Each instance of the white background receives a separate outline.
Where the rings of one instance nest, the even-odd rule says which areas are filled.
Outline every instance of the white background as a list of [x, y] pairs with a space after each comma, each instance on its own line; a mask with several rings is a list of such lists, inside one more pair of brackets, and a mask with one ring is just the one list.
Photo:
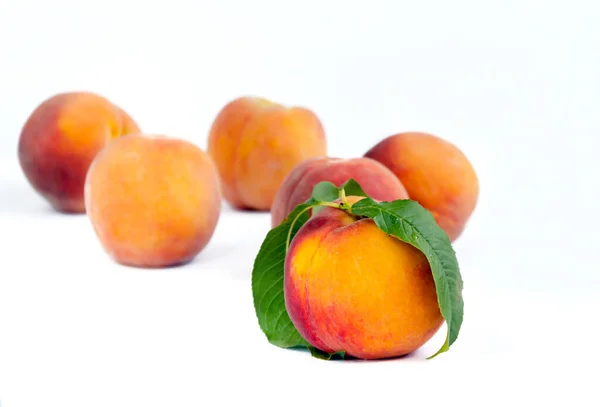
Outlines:
[[[548, 400], [565, 405], [599, 405], [596, 392], [600, 272], [597, 250], [600, 243], [599, 222], [600, 39], [599, 10], [594, 1], [325, 1], [147, 1], [4, 0], [0, 1], [0, 347], [0, 400], [3, 407], [56, 406], [126, 406], [315, 405], [455, 405], [472, 400], [481, 405], [542, 405]], [[233, 97], [250, 94], [311, 108], [321, 117], [327, 131], [330, 156], [359, 156], [384, 136], [406, 130], [428, 131], [454, 142], [467, 154], [478, 172], [482, 189], [478, 207], [456, 249], [465, 283], [465, 321], [457, 342], [448, 353], [430, 361], [423, 360], [443, 342], [443, 331], [411, 357], [386, 362], [324, 362], [297, 351], [283, 350], [268, 344], [256, 322], [250, 288], [251, 265], [269, 225], [269, 215], [236, 213], [225, 206], [212, 242], [192, 263], [182, 268], [150, 271], [117, 266], [103, 253], [86, 217], [55, 214], [27, 184], [17, 163], [16, 147], [20, 129], [30, 112], [47, 96], [67, 90], [91, 90], [104, 95], [127, 110], [145, 131], [189, 139], [205, 149], [208, 128], [219, 109]]]

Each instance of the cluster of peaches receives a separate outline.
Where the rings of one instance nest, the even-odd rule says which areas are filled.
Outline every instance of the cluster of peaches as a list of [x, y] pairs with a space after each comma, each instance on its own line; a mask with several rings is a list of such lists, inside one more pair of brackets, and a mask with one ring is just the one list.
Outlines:
[[[361, 157], [345, 159], [328, 155], [325, 130], [318, 116], [306, 107], [287, 107], [262, 98], [241, 97], [231, 101], [219, 111], [209, 131], [207, 152], [188, 141], [145, 132], [125, 111], [102, 96], [89, 92], [69, 92], [55, 95], [44, 101], [34, 110], [22, 128], [18, 149], [20, 164], [28, 181], [56, 210], [65, 213], [86, 213], [103, 248], [118, 263], [140, 267], [166, 267], [188, 262], [203, 250], [214, 234], [220, 216], [222, 200], [239, 210], [271, 211], [272, 227], [278, 226], [296, 206], [310, 198], [314, 185], [328, 180], [338, 186], [353, 177], [371, 198], [381, 202], [411, 198], [430, 211], [452, 242], [461, 234], [476, 205], [479, 193], [477, 176], [469, 161], [456, 146], [436, 136], [420, 132], [403, 132], [382, 139]], [[413, 320], [419, 334], [403, 333], [410, 343], [382, 344], [383, 352], [354, 352], [365, 357], [388, 355], [394, 347], [408, 351], [430, 337], [443, 322], [435, 305], [435, 292], [425, 258], [415, 250], [391, 246], [386, 238], [367, 228], [363, 231], [380, 250], [390, 250], [396, 254], [374, 253], [373, 263], [394, 273], [386, 262], [407, 263], [404, 274], [413, 285], [399, 293], [414, 302], [413, 307], [433, 310], [419, 313]], [[291, 255], [301, 257], [302, 248], [297, 241]], [[408, 294], [419, 290], [424, 294], [415, 299]], [[373, 315], [387, 310], [373, 308]]]

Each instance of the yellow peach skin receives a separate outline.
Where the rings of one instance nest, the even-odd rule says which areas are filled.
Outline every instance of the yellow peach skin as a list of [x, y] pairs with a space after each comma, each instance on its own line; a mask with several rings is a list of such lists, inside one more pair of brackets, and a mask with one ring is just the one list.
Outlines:
[[214, 232], [220, 215], [221, 195], [217, 172], [210, 158], [203, 150], [186, 141], [160, 136], [137, 134], [119, 138], [106, 147], [94, 160], [88, 172], [85, 187], [85, 202], [93, 228], [104, 249], [113, 259], [122, 264], [140, 267], [166, 267], [190, 262], [208, 243]]
[[261, 98], [241, 97], [231, 101], [217, 114], [209, 133], [207, 151], [215, 163], [220, 175], [224, 199], [235, 208], [265, 211], [270, 210], [276, 194], [283, 180], [296, 165], [308, 158], [326, 156], [326, 141], [323, 127], [317, 116], [311, 111], [302, 107], [287, 107]]
[[[429, 340], [443, 324], [443, 318], [440, 313], [435, 286], [428, 261], [422, 253], [412, 246], [384, 233], [369, 219], [358, 220], [340, 209], [326, 207], [322, 209], [300, 228], [292, 241], [285, 261], [284, 284], [284, 294], [286, 307], [292, 321], [299, 332], [312, 346], [327, 352], [345, 351], [348, 355], [363, 359], [377, 359], [401, 356], [415, 351]], [[351, 197], [350, 202], [356, 202], [359, 198]]]
[[390, 169], [399, 179], [407, 190], [409, 196], [431, 212], [439, 226], [445, 231], [451, 241], [455, 241], [462, 233], [477, 204], [479, 193], [479, 182], [474, 168], [461, 150], [451, 143], [431, 134], [419, 132], [407, 132], [396, 134], [383, 139], [364, 155], [378, 161]]
[[103, 97], [90, 92], [67, 92], [52, 96], [41, 103], [31, 114], [23, 126], [18, 143], [18, 156], [21, 167], [27, 179], [34, 189], [42, 196], [58, 211], [68, 213], [84, 213], [85, 209], [83, 193], [86, 174], [89, 166], [97, 153], [116, 137], [141, 131], [135, 121], [124, 111]]

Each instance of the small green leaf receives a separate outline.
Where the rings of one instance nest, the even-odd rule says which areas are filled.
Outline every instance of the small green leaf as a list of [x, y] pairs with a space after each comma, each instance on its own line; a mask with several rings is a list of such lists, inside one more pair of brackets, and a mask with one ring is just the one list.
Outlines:
[[316, 358], [325, 360], [338, 359], [344, 359], [345, 357], [345, 351], [340, 351], [333, 353], [331, 353], [325, 352], [319, 349], [312, 346], [308, 346], [308, 348], [312, 356]]
[[254, 306], [260, 327], [270, 343], [283, 348], [300, 347], [307, 347], [308, 343], [300, 335], [293, 324], [286, 310], [284, 295], [284, 266], [287, 249], [289, 243], [298, 230], [309, 218], [308, 210], [320, 203], [312, 198], [305, 203], [297, 206], [280, 225], [269, 231], [255, 259], [252, 275], [252, 287]]
[[336, 200], [339, 196], [339, 192], [338, 187], [334, 184], [330, 182], [326, 181], [322, 181], [314, 186], [312, 194], [312, 198], [318, 201], [329, 202]]
[[463, 283], [455, 253], [447, 235], [436, 223], [431, 213], [415, 201], [407, 199], [390, 202], [377, 202], [367, 197], [355, 203], [351, 208], [351, 212], [356, 215], [371, 218], [382, 231], [412, 245], [424, 253], [429, 262], [434, 280], [441, 313], [446, 322], [448, 329], [446, 340], [441, 349], [433, 355], [429, 359], [447, 351], [457, 338], [463, 320], [464, 304], [462, 296]]
[[354, 196], [367, 197], [367, 195], [359, 184], [358, 182], [351, 178], [342, 185], [339, 189], [345, 191], [345, 195], [348, 196]]

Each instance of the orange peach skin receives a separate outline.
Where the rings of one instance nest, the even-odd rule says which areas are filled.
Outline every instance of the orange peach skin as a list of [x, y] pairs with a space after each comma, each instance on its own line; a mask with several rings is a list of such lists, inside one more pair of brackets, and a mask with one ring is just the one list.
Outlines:
[[391, 201], [399, 199], [407, 199], [408, 195], [403, 185], [391, 171], [377, 161], [367, 158], [356, 158], [348, 159], [321, 157], [306, 160], [295, 167], [284, 180], [276, 196], [271, 210], [272, 220], [272, 227], [278, 226], [297, 205], [302, 203], [311, 197], [314, 186], [322, 181], [329, 181], [339, 187], [351, 178], [355, 179], [361, 186], [367, 195], [378, 201]]
[[387, 137], [370, 149], [364, 156], [377, 160], [390, 169], [398, 177], [405, 187], [410, 197], [432, 213], [438, 224], [447, 234], [451, 241], [456, 240], [462, 233], [477, 204], [479, 193], [479, 182], [474, 169], [468, 159], [459, 148], [449, 142], [430, 134], [418, 132], [406, 132]]
[[89, 92], [69, 92], [55, 95], [45, 100], [33, 111], [22, 128], [18, 145], [18, 155], [21, 167], [27, 179], [34, 189], [50, 203], [55, 210], [66, 213], [84, 213], [85, 209], [83, 193], [86, 174], [89, 166], [97, 153], [112, 140], [123, 135], [141, 131], [135, 121], [125, 112], [103, 97]]
[[159, 136], [138, 134], [122, 137], [114, 141], [98, 154], [89, 170], [85, 186], [85, 201], [89, 218], [95, 232], [106, 252], [119, 263], [139, 267], [168, 267], [189, 262], [208, 244], [215, 230], [221, 211], [221, 195], [217, 172], [208, 155], [198, 147], [186, 141]]
[[299, 332], [312, 346], [327, 352], [345, 351], [348, 355], [362, 359], [377, 359], [401, 356], [415, 351], [428, 341], [439, 329], [443, 323], [437, 300], [436, 289], [427, 259], [422, 253], [412, 246], [384, 233], [369, 219], [358, 220], [338, 209], [326, 207], [322, 209], [306, 223], [301, 228], [293, 239], [285, 261], [284, 284], [284, 297], [287, 310], [292, 321]]
[[261, 98], [241, 97], [231, 101], [218, 113], [210, 130], [207, 150], [217, 167], [222, 185], [224, 199], [235, 208], [265, 211], [270, 209], [277, 191], [286, 175], [298, 164], [306, 159], [326, 155], [326, 141], [323, 127], [317, 116], [311, 111], [302, 107], [287, 107]]

